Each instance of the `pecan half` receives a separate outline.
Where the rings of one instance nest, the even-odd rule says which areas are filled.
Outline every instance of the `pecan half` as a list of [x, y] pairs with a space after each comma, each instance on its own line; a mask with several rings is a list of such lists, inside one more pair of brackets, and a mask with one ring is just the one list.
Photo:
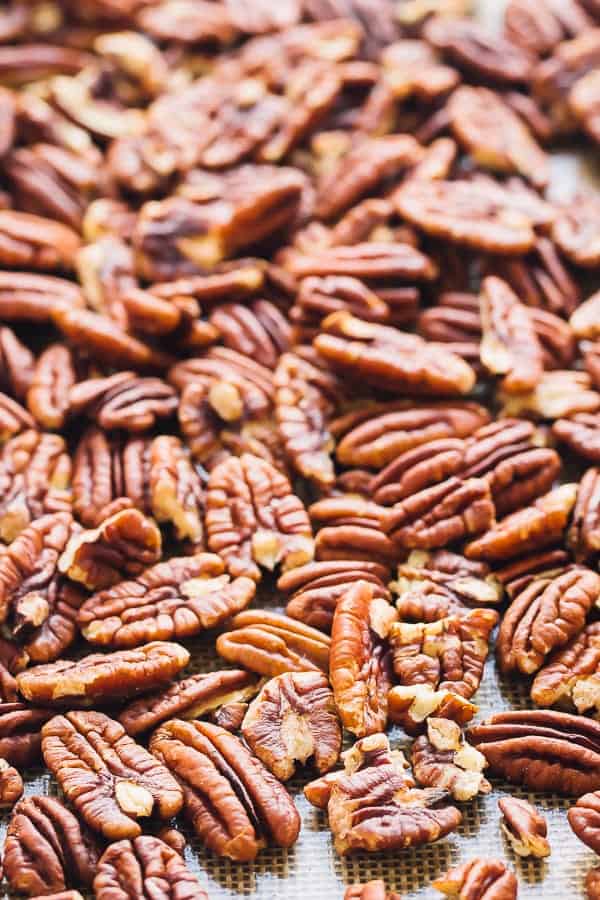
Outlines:
[[108, 840], [137, 837], [141, 832], [140, 824], [135, 820], [155, 814], [161, 819], [168, 819], [180, 811], [183, 800], [181, 788], [165, 767], [152, 755], [127, 735], [120, 724], [102, 713], [90, 711], [72, 711], [63, 716], [59, 715], [48, 721], [42, 730], [42, 750], [46, 766], [55, 777], [66, 797], [72, 803], [83, 820], [93, 830], [99, 832]]
[[66, 279], [50, 276], [33, 274], [28, 272], [0, 272], [0, 312], [5, 321], [19, 321], [48, 322], [59, 308], [71, 306], [80, 310], [85, 306], [85, 300], [79, 287]]
[[129, 703], [120, 714], [119, 720], [129, 734], [134, 736], [150, 730], [170, 718], [194, 719], [226, 705], [248, 700], [255, 695], [259, 683], [257, 677], [241, 669], [233, 669], [207, 673], [199, 673], [177, 682], [165, 689], [147, 694]]
[[513, 872], [508, 869], [504, 862], [490, 858], [476, 858], [450, 870], [441, 878], [435, 880], [431, 885], [439, 892], [459, 900], [505, 900], [517, 900], [518, 884], [517, 878]]
[[189, 454], [180, 440], [176, 436], [160, 435], [154, 439], [151, 445], [149, 487], [152, 512], [159, 523], [171, 523], [179, 540], [189, 539], [194, 546], [202, 546], [203, 539], [204, 490], [199, 476], [192, 464]]
[[427, 735], [422, 735], [415, 740], [411, 750], [411, 759], [416, 780], [420, 785], [447, 790], [456, 801], [467, 801], [481, 793], [485, 794], [491, 792], [491, 786], [482, 773], [487, 764], [484, 756], [464, 740], [460, 727], [456, 722], [448, 719], [430, 717], [427, 721]]
[[219, 332], [224, 345], [255, 360], [260, 364], [273, 369], [281, 353], [289, 349], [292, 342], [292, 328], [277, 306], [266, 300], [256, 300], [249, 307], [242, 304], [224, 304], [217, 307], [211, 314], [209, 321]]
[[600, 261], [600, 230], [598, 217], [600, 212], [600, 204], [593, 193], [585, 193], [569, 204], [559, 209], [557, 217], [552, 230], [552, 237], [558, 247], [568, 259], [578, 266], [594, 268]]
[[165, 382], [157, 378], [140, 378], [132, 372], [120, 372], [107, 378], [95, 378], [79, 383], [72, 388], [69, 395], [69, 403], [71, 414], [83, 414], [94, 421], [99, 427], [109, 430], [120, 428], [134, 432], [147, 430], [155, 425], [157, 419], [168, 417], [176, 411], [178, 402], [175, 390]]
[[288, 479], [267, 462], [248, 453], [239, 458], [232, 457], [215, 467], [208, 481], [206, 525], [209, 548], [222, 556], [232, 576], [247, 576], [258, 582], [261, 577], [260, 565], [272, 571], [279, 562], [284, 571], [311, 561], [313, 554], [312, 532], [308, 516], [301, 500], [293, 493]]
[[24, 789], [23, 780], [18, 770], [12, 766], [4, 759], [0, 759], [0, 808], [12, 808], [22, 795]]
[[545, 710], [521, 710], [496, 713], [482, 723], [468, 728], [467, 739], [486, 756], [492, 774], [502, 777], [512, 783], [524, 785], [535, 791], [579, 796], [587, 791], [600, 789], [600, 724], [586, 717]]
[[492, 35], [476, 22], [469, 19], [435, 16], [425, 25], [424, 34], [426, 40], [441, 51], [444, 57], [469, 74], [474, 75], [502, 84], [519, 84], [529, 80], [534, 58], [508, 40]]
[[287, 791], [263, 765], [234, 735], [210, 723], [185, 721], [174, 719], [158, 728], [152, 737], [150, 745], [152, 751], [177, 777], [183, 789], [185, 815], [202, 841], [216, 854], [241, 861], [251, 861], [268, 842], [276, 846], [289, 847], [295, 843], [300, 829], [300, 817]]
[[329, 669], [330, 639], [321, 632], [286, 616], [264, 610], [241, 612], [232, 619], [230, 625], [232, 629], [219, 636], [216, 642], [216, 650], [227, 662], [243, 666], [262, 675], [273, 677], [287, 672], [320, 671], [327, 673]]
[[510, 796], [499, 799], [498, 804], [503, 817], [500, 823], [501, 829], [506, 836], [514, 852], [521, 857], [533, 856], [537, 858], [543, 858], [549, 856], [551, 851], [547, 836], [547, 825], [544, 816], [531, 804], [524, 799]]
[[34, 708], [23, 703], [15, 702], [0, 702], [0, 757], [4, 759], [10, 764], [20, 768], [26, 768], [40, 763], [41, 738], [40, 731], [42, 725], [52, 717], [53, 713], [51, 709]]
[[384, 533], [382, 527], [383, 508], [376, 504], [352, 493], [338, 496], [329, 497], [312, 504], [309, 508], [310, 519], [320, 529], [316, 535], [315, 548], [317, 559], [321, 561], [326, 560], [349, 559], [356, 562], [362, 560], [377, 563], [387, 567], [397, 558], [397, 552], [393, 543]]
[[78, 519], [88, 528], [97, 527], [114, 513], [132, 504], [145, 513], [151, 513], [150, 486], [150, 444], [145, 438], [130, 438], [125, 441], [118, 435], [112, 436], [92, 425], [83, 434], [77, 446], [73, 461], [73, 510]]
[[569, 706], [581, 714], [591, 711], [600, 713], [600, 623], [595, 622], [588, 625], [575, 635], [563, 648], [558, 650], [538, 672], [531, 686], [531, 698], [537, 705], [547, 707], [556, 705]]
[[494, 272], [508, 282], [516, 293], [527, 306], [549, 311], [564, 317], [571, 315], [581, 299], [580, 287], [575, 280], [553, 241], [546, 236], [538, 236], [532, 250], [523, 257], [495, 257], [493, 261]]
[[570, 418], [558, 419], [552, 424], [552, 431], [556, 438], [579, 455], [594, 462], [600, 462], [600, 415], [596, 413], [584, 413], [577, 413]]
[[77, 702], [90, 705], [133, 696], [146, 690], [152, 690], [168, 682], [189, 663], [190, 653], [178, 644], [155, 641], [136, 649], [104, 654], [92, 654], [75, 661], [60, 661], [34, 667], [19, 674], [17, 680], [19, 691], [28, 701], [62, 706]]
[[74, 581], [80, 582], [92, 591], [113, 586], [126, 575], [138, 575], [144, 568], [157, 562], [161, 554], [162, 541], [160, 532], [155, 523], [137, 510], [127, 508], [108, 517], [95, 529], [78, 532], [71, 537], [59, 561], [59, 569]]
[[76, 253], [80, 246], [79, 236], [69, 227], [52, 219], [12, 210], [0, 210], [0, 259], [4, 266], [13, 268], [20, 267], [45, 270], [72, 270]]
[[392, 279], [403, 282], [410, 281], [432, 281], [438, 272], [435, 263], [427, 256], [409, 244], [400, 242], [390, 242], [366, 241], [354, 244], [321, 248], [307, 248], [306, 252], [288, 247], [281, 253], [279, 259], [284, 268], [293, 276], [301, 278], [312, 276], [346, 276], [360, 278], [368, 283], [377, 279]]
[[121, 582], [113, 587], [95, 594], [84, 603], [79, 612], [79, 623], [83, 636], [93, 644], [116, 647], [133, 647], [154, 640], [184, 639], [221, 624], [234, 614], [240, 612], [248, 606], [255, 594], [255, 583], [250, 579], [242, 577], [233, 580], [225, 573], [223, 559], [213, 554], [200, 554], [190, 557], [173, 558], [147, 569], [135, 580]]
[[600, 549], [600, 534], [598, 517], [600, 510], [600, 484], [599, 480], [600, 471], [596, 468], [590, 468], [585, 473], [580, 481], [576, 504], [573, 513], [571, 525], [567, 534], [567, 543], [578, 562], [584, 562], [593, 557]]
[[571, 828], [578, 838], [596, 853], [600, 851], [600, 793], [596, 791], [585, 794], [578, 799], [575, 805], [568, 810], [567, 819]]

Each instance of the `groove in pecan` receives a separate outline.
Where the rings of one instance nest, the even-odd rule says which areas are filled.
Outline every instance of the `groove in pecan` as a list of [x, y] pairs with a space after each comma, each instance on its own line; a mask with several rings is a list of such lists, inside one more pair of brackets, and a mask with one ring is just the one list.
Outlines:
[[453, 799], [461, 802], [491, 791], [491, 786], [482, 773], [487, 764], [484, 756], [463, 739], [460, 727], [457, 723], [448, 719], [430, 717], [427, 721], [427, 735], [422, 735], [415, 740], [411, 750], [411, 759], [416, 780], [420, 785], [448, 790]]
[[503, 817], [500, 826], [515, 853], [521, 857], [533, 856], [537, 858], [543, 858], [550, 855], [550, 847], [547, 837], [547, 825], [544, 816], [531, 804], [524, 799], [510, 796], [502, 798], [497, 802]]
[[466, 898], [470, 900], [517, 900], [518, 885], [517, 876], [499, 859], [477, 857], [455, 868], [451, 869], [441, 878], [435, 880], [432, 885], [437, 891], [451, 897]]

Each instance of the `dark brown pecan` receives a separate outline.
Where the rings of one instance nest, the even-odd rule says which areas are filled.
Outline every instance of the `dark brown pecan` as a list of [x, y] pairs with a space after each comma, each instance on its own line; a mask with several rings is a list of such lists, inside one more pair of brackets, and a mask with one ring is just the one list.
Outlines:
[[587, 192], [571, 203], [559, 209], [557, 217], [552, 230], [552, 237], [558, 247], [568, 259], [578, 266], [593, 268], [600, 263], [600, 228], [599, 224], [600, 206], [596, 197], [593, 193]]
[[506, 836], [514, 852], [521, 857], [530, 857], [543, 858], [550, 855], [550, 847], [547, 837], [547, 826], [545, 818], [534, 806], [524, 799], [510, 796], [499, 799], [498, 804], [503, 817], [500, 823], [501, 830]]
[[80, 245], [79, 237], [72, 229], [51, 219], [11, 210], [0, 210], [0, 259], [3, 265], [9, 267], [22, 267], [45, 270], [72, 270], [75, 255]]
[[277, 588], [290, 596], [286, 608], [287, 615], [315, 628], [330, 632], [334, 613], [339, 598], [357, 581], [367, 581], [372, 585], [375, 598], [381, 598], [387, 601], [391, 600], [391, 595], [385, 584], [388, 574], [386, 567], [374, 562], [364, 562], [348, 560], [333, 560], [310, 563], [284, 574], [277, 582]]
[[85, 300], [79, 287], [66, 279], [23, 272], [0, 272], [0, 313], [4, 321], [48, 322], [60, 307], [82, 309], [85, 305]]
[[24, 400], [34, 375], [35, 359], [30, 350], [24, 345], [9, 327], [0, 327], [0, 390], [22, 401]]
[[578, 799], [575, 805], [568, 810], [567, 817], [570, 826], [577, 837], [597, 854], [600, 849], [600, 793], [596, 791], [585, 794]]
[[518, 886], [517, 878], [513, 872], [507, 868], [506, 864], [498, 859], [477, 857], [455, 868], [451, 869], [442, 877], [434, 881], [432, 885], [437, 891], [451, 897], [462, 898], [470, 900], [517, 900]]
[[533, 225], [552, 222], [554, 214], [546, 204], [530, 195], [487, 180], [465, 181], [424, 180], [410, 179], [395, 192], [394, 201], [400, 215], [433, 237], [444, 239], [452, 243], [495, 254], [521, 254], [533, 248], [535, 238]]
[[62, 660], [28, 669], [17, 676], [17, 684], [21, 695], [31, 702], [59, 706], [74, 704], [88, 706], [122, 698], [129, 698], [141, 692], [155, 689], [167, 683], [188, 664], [190, 653], [179, 644], [155, 641], [138, 648], [105, 654], [92, 654], [75, 661]]
[[231, 457], [213, 469], [208, 483], [206, 524], [208, 547], [222, 556], [231, 575], [235, 577], [245, 575], [258, 582], [261, 577], [260, 565], [272, 571], [279, 562], [284, 571], [311, 561], [314, 552], [311, 526], [302, 501], [293, 493], [288, 479], [267, 462], [250, 454], [245, 454], [240, 458]]
[[340, 373], [381, 389], [419, 395], [426, 394], [448, 395], [466, 393], [472, 389], [476, 375], [467, 363], [441, 346], [427, 343], [417, 336], [404, 332], [392, 327], [362, 321], [343, 311], [328, 316], [322, 324], [323, 331], [314, 341], [315, 348]]
[[84, 414], [102, 428], [109, 430], [120, 428], [131, 431], [143, 431], [153, 427], [157, 419], [169, 417], [177, 408], [177, 396], [175, 390], [165, 382], [157, 378], [140, 378], [132, 372], [120, 372], [106, 378], [95, 378], [79, 383], [72, 388], [69, 395], [69, 403], [71, 414]]
[[256, 300], [249, 306], [233, 303], [220, 305], [211, 313], [209, 321], [217, 329], [225, 346], [250, 358], [262, 365], [271, 369], [275, 368], [280, 354], [289, 349], [291, 342], [291, 326], [276, 306], [267, 300]]
[[312, 757], [316, 768], [321, 774], [330, 770], [337, 763], [341, 750], [342, 734], [333, 694], [326, 676], [317, 672], [288, 672], [268, 681], [255, 699], [251, 702], [241, 727], [242, 735], [251, 749], [271, 772], [281, 781], [286, 781], [293, 776], [297, 762], [304, 764]]
[[100, 590], [114, 585], [126, 576], [135, 576], [160, 559], [162, 542], [161, 533], [154, 522], [135, 509], [125, 508], [106, 519], [95, 529], [76, 532], [69, 541], [59, 561], [59, 569], [71, 579], [81, 583], [91, 590]]
[[339, 599], [333, 616], [330, 661], [330, 678], [337, 707], [344, 727], [359, 737], [384, 731], [387, 721], [387, 697], [391, 684], [390, 654], [385, 642], [391, 624], [396, 617], [395, 610], [383, 599], [376, 598], [371, 583], [364, 581], [357, 581]]
[[563, 646], [581, 631], [588, 614], [600, 596], [600, 576], [591, 570], [580, 566], [575, 566], [554, 577], [537, 577], [514, 597], [511, 604], [503, 618], [498, 637], [498, 653], [502, 669], [507, 672], [517, 669], [525, 674], [532, 674], [538, 670], [552, 651]]
[[452, 94], [447, 107], [454, 135], [476, 162], [486, 168], [502, 172], [516, 172], [527, 178], [537, 187], [542, 188], [547, 184], [549, 176], [548, 159], [523, 121], [496, 93], [486, 88], [476, 88], [465, 85], [460, 87]]
[[93, 644], [121, 648], [138, 646], [152, 640], [184, 639], [221, 624], [234, 614], [240, 612], [248, 606], [255, 594], [255, 584], [251, 579], [242, 577], [232, 580], [224, 571], [225, 567], [221, 558], [213, 554], [200, 553], [195, 556], [174, 558], [147, 569], [135, 580], [124, 581], [87, 599], [79, 611], [79, 623], [83, 636]]
[[600, 510], [600, 484], [598, 480], [600, 473], [597, 468], [590, 468], [585, 473], [580, 483], [578, 493], [571, 524], [567, 534], [567, 543], [574, 555], [577, 562], [584, 562], [594, 557], [600, 548], [600, 535], [598, 518]]
[[276, 846], [289, 847], [295, 843], [300, 829], [300, 818], [291, 798], [285, 789], [255, 756], [249, 752], [239, 739], [217, 726], [202, 722], [190, 722], [174, 719], [158, 728], [152, 737], [150, 745], [152, 752], [179, 778], [184, 794], [185, 815], [202, 841], [216, 854], [241, 861], [252, 860], [268, 842]]
[[228, 662], [244, 666], [252, 671], [271, 677], [290, 671], [329, 671], [330, 638], [321, 632], [286, 616], [265, 611], [245, 611], [235, 616], [230, 623], [232, 629], [219, 636], [216, 643], [217, 652]]
[[58, 343], [46, 348], [38, 358], [27, 394], [27, 405], [35, 420], [43, 429], [58, 430], [64, 427], [69, 410], [69, 393], [76, 381], [76, 375], [72, 353], [69, 348]]
[[100, 849], [94, 837], [58, 799], [45, 796], [32, 796], [20, 801], [14, 810], [9, 824], [4, 851], [3, 865], [5, 874], [12, 890], [32, 896], [62, 891], [71, 885], [84, 888], [91, 887], [100, 854]]
[[588, 625], [572, 638], [564, 647], [553, 654], [545, 665], [538, 672], [531, 686], [531, 699], [539, 706], [548, 707], [556, 705], [574, 708], [578, 713], [583, 714], [591, 710], [595, 713], [600, 710], [600, 623], [595, 622]]
[[523, 257], [496, 257], [492, 260], [493, 266], [492, 271], [508, 282], [519, 297], [528, 306], [547, 310], [560, 316], [567, 317], [574, 311], [580, 299], [580, 288], [557, 251], [557, 247], [549, 237], [538, 236], [532, 250]]
[[163, 765], [145, 749], [134, 742], [125, 732], [120, 724], [102, 713], [90, 711], [72, 711], [63, 716], [59, 715], [48, 721], [42, 730], [42, 750], [46, 766], [57, 780], [67, 799], [72, 802], [81, 818], [92, 830], [100, 832], [108, 841], [136, 837], [142, 832], [137, 818], [146, 818], [154, 813], [161, 819], [167, 819], [179, 812], [183, 801], [181, 788]]
[[350, 466], [363, 466], [379, 469], [391, 462], [403, 452], [434, 440], [449, 438], [465, 438], [489, 422], [489, 415], [483, 407], [470, 403], [408, 404], [402, 401], [388, 404], [370, 404], [360, 411], [333, 421], [330, 426], [332, 434], [340, 440], [335, 453], [340, 463]]
[[502, 777], [512, 783], [524, 785], [535, 791], [579, 796], [587, 791], [598, 790], [600, 783], [600, 724], [586, 717], [546, 710], [521, 710], [496, 713], [482, 723], [469, 728], [467, 734], [469, 741], [486, 756], [492, 774]]
[[344, 900], [402, 900], [399, 894], [391, 891], [386, 891], [384, 880], [372, 880], [367, 883], [355, 884], [347, 888], [344, 896]]
[[132, 736], [148, 731], [170, 718], [194, 719], [225, 705], [250, 699], [256, 693], [258, 685], [258, 677], [240, 669], [234, 669], [193, 675], [163, 690], [148, 694], [128, 704], [119, 717], [120, 722]]
[[125, 442], [119, 435], [111, 436], [94, 425], [85, 431], [76, 449], [73, 462], [73, 510], [80, 521], [89, 528], [98, 527], [103, 521], [119, 510], [132, 505], [147, 513], [151, 512], [149, 484], [150, 456], [150, 441], [144, 438], [130, 438]]
[[427, 721], [427, 734], [416, 738], [411, 750], [411, 759], [416, 780], [420, 785], [447, 790], [456, 801], [467, 801], [481, 793], [489, 793], [492, 787], [482, 774], [487, 764], [484, 756], [463, 739], [460, 727], [457, 723], [449, 719], [430, 717]]
[[437, 276], [437, 269], [433, 261], [410, 244], [399, 242], [390, 242], [367, 241], [349, 245], [309, 248], [305, 251], [289, 247], [280, 253], [280, 262], [289, 273], [297, 278], [303, 278], [311, 276], [344, 276], [355, 277], [369, 282], [376, 279], [407, 281], [431, 281]]
[[115, 842], [107, 848], [99, 861], [93, 883], [94, 895], [98, 900], [114, 900], [123, 893], [123, 885], [127, 883], [129, 894], [135, 889], [136, 900], [144, 900], [151, 897], [158, 888], [164, 898], [173, 898], [184, 896], [190, 900], [208, 900], [208, 895], [201, 887], [196, 877], [187, 866], [179, 853], [158, 837], [147, 835], [141, 835], [132, 839]]
[[534, 59], [525, 51], [501, 37], [494, 36], [477, 23], [472, 20], [437, 16], [431, 19], [425, 26], [424, 33], [426, 40], [442, 51], [443, 55], [459, 68], [470, 74], [504, 85], [521, 84], [529, 80]]
[[509, 515], [493, 526], [482, 536], [469, 543], [465, 548], [465, 554], [470, 559], [490, 561], [503, 561], [546, 547], [560, 540], [565, 531], [576, 500], [578, 486], [574, 484], [566, 484], [542, 496], [531, 505]]
[[24, 787], [22, 778], [18, 770], [12, 766], [4, 759], [0, 759], [0, 808], [12, 808], [22, 795]]

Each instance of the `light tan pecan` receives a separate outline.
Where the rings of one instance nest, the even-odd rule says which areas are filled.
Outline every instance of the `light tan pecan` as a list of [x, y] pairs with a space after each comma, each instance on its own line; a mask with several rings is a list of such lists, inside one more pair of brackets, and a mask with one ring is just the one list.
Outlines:
[[509, 796], [503, 797], [497, 802], [503, 817], [500, 823], [500, 828], [507, 838], [514, 852], [521, 857], [533, 856], [537, 858], [543, 858], [550, 855], [550, 847], [547, 837], [547, 826], [545, 818], [532, 804], [521, 798]]
[[416, 780], [420, 785], [448, 790], [452, 797], [459, 802], [469, 800], [481, 793], [485, 794], [491, 792], [491, 784], [484, 778], [483, 771], [487, 764], [484, 756], [464, 740], [460, 727], [457, 723], [449, 719], [430, 717], [427, 721], [427, 735], [422, 735], [415, 740], [411, 749], [411, 759]]
[[276, 846], [289, 847], [297, 840], [300, 828], [300, 817], [288, 792], [238, 738], [219, 727], [206, 722], [190, 722], [174, 719], [156, 729], [150, 743], [151, 751], [176, 775], [183, 789], [185, 815], [200, 838], [215, 854], [241, 861], [251, 861], [268, 842]]
[[372, 562], [389, 567], [397, 557], [397, 550], [392, 542], [383, 532], [383, 520], [384, 508], [371, 501], [353, 494], [344, 494], [323, 499], [312, 504], [309, 508], [310, 519], [320, 529], [317, 534], [315, 544], [316, 556], [319, 561], [345, 559]]
[[586, 895], [589, 900], [598, 900], [600, 897], [600, 868], [594, 868], [589, 871], [586, 876], [585, 883]]
[[556, 705], [565, 708], [574, 708], [579, 713], [583, 714], [591, 710], [595, 712], [600, 710], [600, 624], [594, 621], [574, 635], [565, 646], [557, 650], [537, 673], [531, 687], [531, 699], [539, 706], [548, 707]]
[[455, 868], [451, 869], [443, 876], [435, 880], [432, 885], [435, 889], [446, 896], [458, 898], [469, 898], [469, 900], [517, 900], [518, 885], [517, 876], [499, 859], [478, 857]]

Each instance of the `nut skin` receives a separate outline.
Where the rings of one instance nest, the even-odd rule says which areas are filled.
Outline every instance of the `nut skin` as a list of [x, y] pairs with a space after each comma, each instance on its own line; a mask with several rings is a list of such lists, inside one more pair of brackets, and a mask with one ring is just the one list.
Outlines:
[[468, 740], [487, 758], [491, 773], [515, 784], [520, 784], [534, 791], [580, 796], [585, 792], [597, 790], [600, 785], [600, 724], [586, 717], [546, 710], [520, 710], [496, 713], [481, 724], [470, 727], [467, 732]]
[[220, 635], [216, 642], [216, 652], [230, 663], [242, 666], [261, 675], [272, 677], [291, 671], [321, 671], [325, 673], [329, 672], [330, 638], [321, 632], [289, 617], [267, 611], [248, 610], [237, 615], [229, 622], [231, 630]]
[[3, 860], [4, 872], [12, 890], [31, 896], [63, 891], [70, 886], [91, 888], [101, 850], [94, 836], [60, 800], [46, 796], [31, 796], [20, 801], [13, 811], [8, 829]]
[[433, 882], [433, 887], [441, 893], [451, 897], [456, 897], [460, 900], [517, 900], [518, 886], [517, 877], [502, 861], [490, 858], [475, 858], [447, 872], [445, 876]]
[[595, 713], [600, 711], [600, 623], [592, 622], [575, 635], [564, 648], [557, 650], [537, 673], [531, 687], [531, 698], [536, 705], [546, 707], [557, 706], [574, 708], [578, 713], [583, 714], [591, 710]]
[[421, 786], [445, 789], [456, 801], [467, 801], [480, 794], [490, 793], [492, 787], [482, 774], [487, 763], [484, 757], [464, 740], [459, 724], [450, 720], [431, 717], [427, 720], [427, 735], [421, 735], [415, 741], [411, 750], [411, 759], [416, 780]]
[[22, 795], [24, 787], [22, 777], [16, 768], [12, 766], [3, 759], [0, 758], [0, 807], [5, 808], [12, 808]]
[[391, 663], [389, 651], [385, 644], [388, 627], [395, 618], [395, 610], [384, 600], [376, 600], [371, 583], [358, 581], [339, 599], [333, 616], [329, 673], [336, 704], [344, 727], [358, 737], [384, 731], [387, 721], [387, 695], [391, 685]]
[[255, 584], [251, 579], [243, 577], [232, 579], [224, 572], [225, 566], [220, 556], [200, 553], [194, 556], [174, 558], [145, 570], [137, 579], [120, 583], [88, 598], [79, 611], [79, 625], [85, 639], [94, 644], [119, 648], [134, 647], [153, 640], [185, 639], [221, 624], [248, 606], [255, 594]]
[[344, 900], [401, 900], [400, 894], [386, 890], [383, 880], [374, 880], [366, 883], [352, 885], [346, 889], [344, 896]]
[[119, 428], [134, 432], [145, 431], [154, 426], [157, 419], [167, 418], [177, 410], [177, 396], [175, 390], [165, 382], [157, 378], [141, 378], [133, 372], [120, 372], [106, 378], [94, 378], [77, 383], [69, 392], [69, 402], [70, 412], [74, 415], [85, 415], [103, 429], [110, 430]]
[[250, 748], [273, 774], [281, 781], [287, 781], [293, 776], [297, 762], [305, 764], [313, 756], [316, 769], [322, 774], [333, 768], [341, 752], [342, 734], [333, 695], [326, 676], [315, 672], [288, 672], [270, 680], [250, 704], [241, 726], [242, 735]]
[[151, 752], [175, 774], [184, 790], [184, 814], [200, 838], [213, 853], [239, 861], [251, 861], [268, 842], [276, 846], [289, 847], [295, 843], [300, 829], [300, 817], [287, 791], [263, 765], [236, 737], [225, 730], [206, 722], [190, 722], [174, 719], [156, 729], [150, 743]]
[[567, 816], [568, 823], [573, 831], [580, 840], [598, 854], [600, 847], [600, 796], [599, 791], [583, 794], [568, 811]]
[[156, 641], [138, 648], [119, 651], [107, 654], [93, 654], [74, 661], [62, 660], [28, 669], [17, 676], [17, 685], [20, 693], [27, 701], [51, 706], [90, 705], [109, 702], [134, 696], [141, 692], [154, 689], [167, 683], [186, 666], [190, 658], [189, 652], [178, 644]]
[[600, 577], [589, 568], [574, 566], [555, 576], [534, 578], [522, 591], [516, 593], [501, 623], [497, 645], [498, 655], [502, 669], [506, 672], [518, 670], [525, 674], [532, 674], [539, 669], [552, 651], [563, 646], [584, 627], [587, 616], [600, 597]]
[[201, 887], [195, 875], [190, 871], [179, 853], [159, 838], [149, 835], [141, 835], [132, 839], [115, 842], [108, 847], [100, 858], [93, 884], [94, 896], [99, 900], [123, 900], [127, 897], [134, 897], [138, 900], [154, 897], [158, 884], [163, 898], [174, 898], [184, 896], [190, 900], [208, 900], [208, 895]]
[[54, 711], [48, 708], [35, 708], [20, 702], [1, 702], [0, 707], [0, 758], [5, 760], [11, 765], [22, 769], [39, 764], [41, 756], [41, 726], [53, 716]]
[[547, 826], [545, 818], [533, 805], [521, 798], [509, 796], [503, 797], [497, 802], [503, 817], [500, 823], [501, 829], [506, 836], [515, 853], [521, 857], [532, 856], [536, 858], [544, 858], [550, 855], [551, 850], [547, 837]]
[[289, 481], [270, 464], [250, 454], [245, 454], [239, 459], [231, 457], [211, 472], [207, 490], [206, 528], [209, 549], [222, 556], [232, 577], [245, 576], [257, 581], [262, 577], [259, 565], [271, 570], [279, 563], [284, 571], [309, 562], [314, 552], [311, 526], [305, 509], [301, 501], [292, 491]]
[[89, 711], [71, 711], [64, 716], [59, 715], [48, 721], [42, 730], [42, 752], [46, 766], [56, 778], [67, 799], [71, 802], [85, 823], [109, 841], [138, 837], [142, 830], [137, 820], [155, 814], [161, 819], [169, 819], [180, 811], [183, 801], [182, 791], [177, 782], [163, 765], [145, 749], [133, 741], [118, 722], [101, 713]]

